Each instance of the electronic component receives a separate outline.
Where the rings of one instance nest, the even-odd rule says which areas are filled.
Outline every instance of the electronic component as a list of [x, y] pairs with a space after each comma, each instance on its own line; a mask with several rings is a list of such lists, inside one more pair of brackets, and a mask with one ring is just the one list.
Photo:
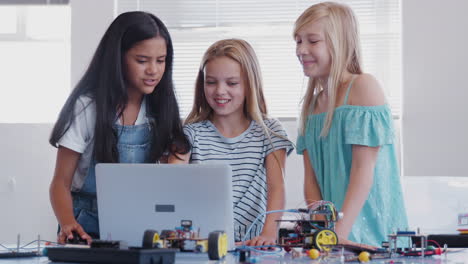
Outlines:
[[176, 227], [175, 230], [162, 230], [161, 235], [155, 230], [146, 230], [143, 237], [142, 248], [169, 248], [187, 252], [207, 252], [210, 260], [218, 260], [224, 258], [227, 253], [227, 247], [228, 240], [226, 232], [220, 231], [210, 232], [207, 238], [200, 238], [200, 229], [196, 232], [193, 231], [192, 222], [191, 220], [181, 220], [181, 227]]
[[120, 249], [106, 248], [81, 248], [59, 247], [52, 247], [47, 249], [47, 255], [49, 260], [57, 262], [91, 263], [109, 263], [132, 264], [171, 264], [175, 263], [175, 250], [171, 249], [149, 249], [133, 248], [124, 250]]
[[38, 235], [38, 239], [27, 244], [26, 246], [31, 244], [37, 241], [37, 250], [33, 250], [29, 248], [25, 248], [25, 246], [20, 246], [20, 234], [18, 234], [17, 237], [17, 243], [16, 248], [12, 249], [6, 247], [0, 244], [0, 246], [8, 250], [5, 252], [1, 252], [0, 250], [0, 258], [13, 258], [34, 257], [39, 256], [41, 255], [40, 244], [41, 242], [40, 235]]
[[[298, 213], [303, 213], [307, 214], [306, 217], [302, 217], [301, 219], [287, 220], [278, 220], [278, 221], [295, 223], [293, 228], [280, 228], [278, 234], [278, 245], [284, 248], [288, 252], [294, 247], [301, 247], [304, 249], [310, 249], [314, 248], [323, 251], [330, 251], [332, 247], [338, 244], [338, 238], [334, 230], [334, 225], [342, 216], [342, 214], [338, 213], [333, 203], [326, 201], [319, 201], [312, 203], [308, 209], [300, 209], [294, 210]], [[320, 217], [322, 220], [316, 220], [315, 217]]]
[[67, 236], [66, 242], [67, 244], [80, 245], [86, 245], [88, 244], [86, 240], [81, 238], [79, 234], [76, 232], [74, 231], [72, 232], [73, 238], [69, 239]]
[[428, 240], [432, 240], [437, 242], [438, 244], [442, 245], [446, 244], [448, 247], [453, 248], [467, 248], [468, 246], [468, 235], [460, 234], [435, 234], [431, 235], [428, 235]]
[[3, 258], [15, 258], [30, 257], [34, 257], [39, 256], [41, 255], [37, 253], [39, 252], [34, 251], [26, 252], [18, 252], [12, 251], [14, 252], [0, 252], [0, 259]]
[[93, 240], [91, 243], [90, 247], [93, 248], [104, 248], [123, 249], [128, 249], [128, 245], [127, 243], [123, 241], [107, 240]]

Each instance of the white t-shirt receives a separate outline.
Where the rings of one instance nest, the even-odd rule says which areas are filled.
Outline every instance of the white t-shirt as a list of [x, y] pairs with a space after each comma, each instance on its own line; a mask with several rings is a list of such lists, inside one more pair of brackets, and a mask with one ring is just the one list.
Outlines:
[[[94, 142], [94, 136], [96, 117], [96, 106], [94, 101], [90, 97], [82, 95], [78, 99], [74, 107], [75, 118], [70, 127], [58, 142], [59, 145], [65, 147], [81, 154], [73, 177], [71, 191], [79, 191], [84, 183], [87, 172], [92, 159]], [[148, 122], [146, 115], [146, 101], [144, 97], [135, 124], [136, 125], [144, 124]], [[121, 124], [120, 119], [119, 118], [115, 124]]]

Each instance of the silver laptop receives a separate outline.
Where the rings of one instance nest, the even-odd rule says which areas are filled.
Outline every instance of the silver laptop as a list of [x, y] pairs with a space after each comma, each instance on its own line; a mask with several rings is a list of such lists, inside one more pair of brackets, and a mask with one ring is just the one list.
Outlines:
[[229, 249], [234, 249], [234, 237], [231, 168], [227, 165], [219, 164], [200, 164], [180, 165], [158, 164], [97, 164], [96, 170], [97, 197], [99, 216], [100, 239], [123, 240], [130, 246], [141, 247], [143, 235], [146, 229], [153, 229], [159, 232], [166, 229], [173, 230], [181, 225], [181, 220], [191, 220], [195, 231], [200, 230], [200, 238], [208, 238], [209, 232], [221, 230], [227, 232]]

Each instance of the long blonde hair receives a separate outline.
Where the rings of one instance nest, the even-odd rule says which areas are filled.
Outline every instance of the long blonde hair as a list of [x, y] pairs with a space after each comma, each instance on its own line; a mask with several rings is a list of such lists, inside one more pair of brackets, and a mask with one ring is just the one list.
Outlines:
[[[328, 106], [326, 119], [321, 134], [322, 138], [327, 135], [332, 123], [335, 107], [338, 88], [345, 82], [344, 73], [348, 71], [353, 74], [361, 74], [361, 52], [359, 36], [358, 24], [352, 9], [346, 5], [332, 2], [325, 2], [313, 5], [304, 11], [295, 22], [294, 33], [294, 38], [298, 31], [312, 23], [320, 20], [324, 22], [324, 29], [325, 41], [331, 56], [331, 61], [330, 73], [327, 80], [328, 94]], [[308, 88], [303, 100], [303, 104], [300, 119], [300, 132], [303, 136], [306, 126], [307, 118], [313, 110], [311, 108], [316, 97], [323, 88], [322, 84], [318, 79], [310, 78], [308, 84]]]
[[264, 121], [267, 117], [267, 109], [264, 97], [262, 77], [258, 60], [256, 55], [253, 49], [249, 43], [240, 39], [224, 39], [216, 42], [209, 47], [205, 53], [200, 64], [199, 70], [195, 86], [195, 94], [194, 103], [191, 111], [185, 121], [185, 125], [210, 119], [213, 112], [206, 99], [204, 92], [204, 72], [206, 64], [210, 61], [218, 57], [227, 57], [239, 63], [241, 68], [241, 73], [245, 82], [246, 92], [246, 100], [244, 106], [244, 115], [249, 119], [254, 120], [268, 132]]

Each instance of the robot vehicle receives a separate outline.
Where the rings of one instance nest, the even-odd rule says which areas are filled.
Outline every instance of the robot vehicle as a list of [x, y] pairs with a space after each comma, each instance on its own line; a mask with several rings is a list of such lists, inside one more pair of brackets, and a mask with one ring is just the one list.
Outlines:
[[181, 220], [181, 227], [177, 227], [173, 230], [162, 230], [160, 234], [154, 230], [146, 230], [143, 239], [143, 248], [167, 248], [178, 249], [183, 252], [207, 252], [210, 260], [218, 260], [224, 258], [227, 253], [228, 243], [227, 234], [223, 231], [218, 231], [210, 232], [207, 238], [200, 238], [199, 231], [197, 232], [193, 231], [192, 222], [191, 220]]

